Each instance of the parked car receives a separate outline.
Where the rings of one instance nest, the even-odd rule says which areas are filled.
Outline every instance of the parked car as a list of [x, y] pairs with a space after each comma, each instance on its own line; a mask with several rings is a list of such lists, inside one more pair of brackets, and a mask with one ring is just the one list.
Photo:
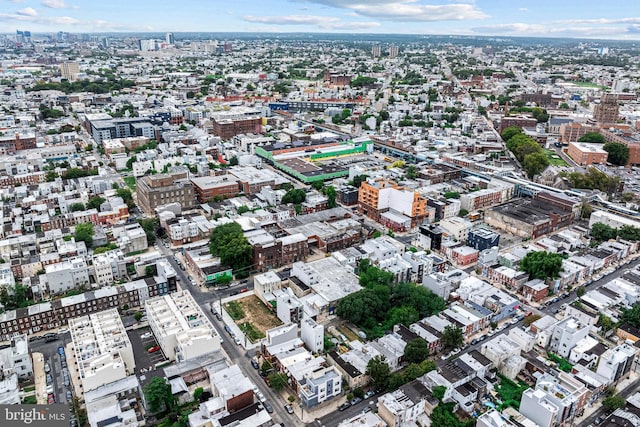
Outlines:
[[284, 407], [288, 414], [292, 414], [294, 413], [293, 408], [290, 404], [285, 404]]
[[145, 339], [150, 338], [154, 335], [150, 332], [145, 332], [147, 333], [143, 333], [140, 337], [141, 339]]
[[236, 291], [232, 291], [230, 294], [230, 296], [234, 296], [239, 294], [239, 291], [235, 290]]
[[46, 377], [46, 384], [48, 385], [52, 384], [52, 378], [51, 374], [47, 374]]
[[61, 360], [61, 364], [62, 368], [67, 368], [67, 364], [66, 359], [62, 358]]
[[266, 400], [265, 396], [264, 395], [261, 391], [258, 391], [256, 394], [256, 395], [260, 402], [265, 402]]
[[376, 393], [372, 390], [367, 391], [364, 395], [364, 399], [368, 399], [374, 395]]
[[221, 321], [223, 320], [221, 315], [220, 313], [216, 313], [215, 316], [217, 320]]
[[350, 402], [350, 403], [352, 406], [357, 404], [361, 402], [362, 402], [363, 399], [359, 397], [354, 397]]
[[67, 401], [71, 401], [72, 399], [72, 392], [69, 390], [67, 390], [66, 393], [66, 399]]
[[224, 328], [227, 333], [231, 334], [232, 332], [231, 328], [227, 325], [225, 325]]
[[517, 317], [513, 317], [510, 322], [511, 324], [515, 324], [519, 322], [517, 321], [519, 321]]
[[65, 352], [63, 347], [61, 345], [59, 348], [58, 346], [58, 351], [59, 355], [62, 355], [60, 356], [64, 355]]
[[342, 404], [338, 407], [339, 412], [340, 411], [343, 411], [347, 409], [351, 406], [351, 404], [350, 402], [346, 402]]
[[262, 403], [265, 409], [268, 413], [273, 413], [274, 411], [273, 407], [267, 402], [266, 401]]
[[152, 353], [156, 352], [160, 350], [160, 346], [159, 345], [155, 345], [157, 346], [154, 346], [148, 349], [148, 353]]
[[48, 363], [45, 363], [44, 368], [45, 373], [47, 373], [47, 375], [50, 371], [50, 367]]
[[242, 343], [240, 339], [236, 337], [235, 340], [236, 345], [241, 345]]
[[363, 409], [362, 413], [364, 413], [362, 414], [367, 413], [371, 411], [371, 407], [367, 406]]
[[252, 359], [251, 362], [252, 367], [255, 369], [259, 369], [259, 365], [256, 361]]
[[248, 292], [248, 288], [246, 287], [242, 288], [238, 291], [241, 293], [243, 293]]
[[49, 394], [48, 395], [48, 404], [52, 404], [55, 403], [55, 398], [53, 394], [51, 393]]

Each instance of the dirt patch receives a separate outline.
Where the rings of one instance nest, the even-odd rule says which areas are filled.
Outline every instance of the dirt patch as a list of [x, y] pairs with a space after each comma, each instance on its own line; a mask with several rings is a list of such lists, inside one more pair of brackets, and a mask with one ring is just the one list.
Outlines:
[[240, 307], [244, 316], [235, 320], [236, 324], [240, 325], [245, 322], [252, 324], [254, 328], [264, 334], [270, 329], [282, 325], [282, 323], [273, 312], [269, 311], [259, 298], [254, 295], [249, 296], [235, 301]]

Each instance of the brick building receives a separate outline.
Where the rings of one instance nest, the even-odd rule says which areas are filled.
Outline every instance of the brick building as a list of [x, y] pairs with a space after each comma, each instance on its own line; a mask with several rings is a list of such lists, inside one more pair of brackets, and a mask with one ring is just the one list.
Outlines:
[[193, 208], [196, 204], [196, 194], [193, 184], [187, 180], [187, 173], [179, 172], [168, 174], [161, 174], [145, 176], [137, 180], [137, 192], [138, 204], [143, 211], [148, 215], [152, 215], [157, 207], [163, 205], [171, 203], [179, 203], [183, 209], [188, 209]]
[[229, 174], [225, 174], [223, 175], [210, 176], [202, 177], [192, 178], [191, 183], [194, 187], [197, 198], [200, 203], [204, 203], [212, 201], [217, 198], [221, 199], [235, 196], [241, 192], [241, 188], [236, 176]]
[[570, 142], [567, 154], [578, 164], [582, 166], [586, 166], [594, 164], [605, 164], [607, 161], [608, 153], [602, 149], [602, 144], [575, 142]]
[[235, 135], [252, 133], [257, 134], [262, 133], [262, 119], [260, 111], [252, 108], [242, 107], [238, 107], [225, 111], [215, 112], [211, 114], [211, 133], [225, 140], [232, 139]]

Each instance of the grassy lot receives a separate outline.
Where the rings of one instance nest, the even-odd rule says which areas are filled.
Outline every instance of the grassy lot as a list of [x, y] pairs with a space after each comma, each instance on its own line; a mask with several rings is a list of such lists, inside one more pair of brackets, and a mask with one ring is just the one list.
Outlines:
[[342, 326], [336, 328], [339, 332], [346, 336], [349, 342], [358, 340], [362, 341], [358, 335], [352, 330], [349, 328]]
[[556, 166], [567, 167], [569, 166], [567, 162], [558, 155], [555, 151], [551, 150], [544, 150], [545, 153], [550, 162], [550, 164]]
[[282, 324], [275, 314], [266, 307], [258, 297], [252, 295], [247, 297], [225, 304], [225, 308], [227, 312], [247, 335], [251, 339], [259, 339], [265, 336], [266, 331]]
[[127, 176], [129, 177], [124, 177], [123, 179], [127, 185], [131, 190], [132, 191], [136, 191], [136, 181], [135, 177], [131, 176]]
[[241, 306], [237, 301], [232, 301], [226, 304], [225, 305], [225, 309], [231, 318], [236, 321], [241, 319], [245, 317], [245, 315], [244, 311]]
[[571, 82], [574, 84], [579, 87], [596, 88], [600, 88], [598, 89], [606, 88], [603, 86], [595, 83], [589, 82]]
[[499, 374], [500, 381], [500, 385], [495, 389], [503, 402], [502, 404], [504, 407], [511, 406], [517, 409], [519, 408], [519, 406], [522, 394], [525, 390], [529, 388], [527, 384], [520, 381], [516, 383], [505, 377]]

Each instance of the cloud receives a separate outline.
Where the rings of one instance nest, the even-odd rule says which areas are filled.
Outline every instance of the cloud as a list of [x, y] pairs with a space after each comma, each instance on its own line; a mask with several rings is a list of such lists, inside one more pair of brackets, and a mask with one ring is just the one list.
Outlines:
[[618, 26], [573, 26], [559, 25], [557, 21], [545, 24], [535, 24], [519, 23], [488, 25], [472, 28], [472, 32], [479, 34], [491, 35], [498, 34], [505, 34], [519, 36], [565, 37], [589, 38], [606, 37], [624, 37], [635, 32], [640, 32], [640, 25], [624, 27]]
[[517, 10], [525, 12], [529, 11], [529, 9], [525, 7], [522, 7]]
[[19, 10], [16, 13], [19, 15], [33, 17], [38, 15], [37, 11], [34, 9], [30, 7], [26, 7], [26, 8]]
[[63, 1], [65, 0], [41, 0], [41, 5], [42, 5], [49, 8], [56, 9], [60, 9], [69, 8], [69, 6]]
[[351, 22], [343, 21], [339, 18], [316, 15], [295, 15], [273, 16], [255, 16], [250, 15], [242, 17], [246, 22], [273, 25], [303, 25], [314, 26], [322, 29], [343, 30], [358, 30], [374, 28], [381, 25], [376, 22]]
[[430, 22], [435, 21], [469, 20], [480, 19], [484, 19], [490, 16], [477, 8], [474, 2], [464, 3], [463, 2], [439, 5], [422, 4], [415, 0], [401, 0], [397, 1], [385, 0], [305, 0], [309, 2], [317, 3], [337, 8], [348, 9], [362, 16], [372, 17], [392, 21]]
[[562, 24], [573, 25], [584, 25], [599, 24], [603, 25], [618, 24], [640, 24], [640, 17], [629, 17], [627, 18], [622, 18], [610, 19], [606, 18], [586, 19], [560, 20], [555, 22]]

